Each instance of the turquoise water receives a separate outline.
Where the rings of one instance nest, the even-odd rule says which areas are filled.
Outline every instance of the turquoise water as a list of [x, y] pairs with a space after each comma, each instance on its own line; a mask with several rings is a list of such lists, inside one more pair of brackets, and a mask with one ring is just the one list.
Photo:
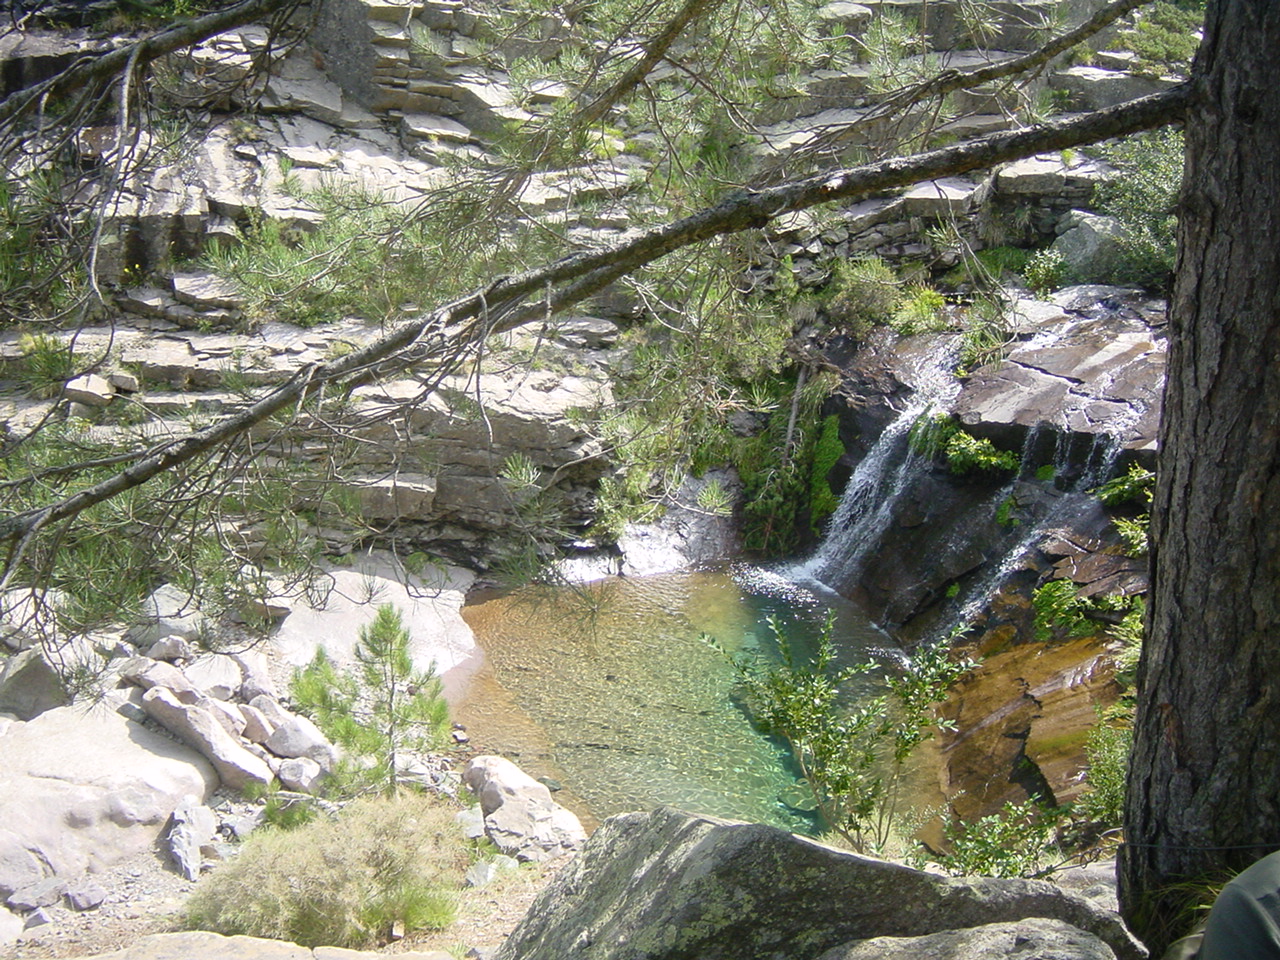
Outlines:
[[848, 603], [833, 595], [819, 596], [754, 568], [609, 579], [577, 588], [529, 587], [468, 606], [464, 613], [488, 659], [492, 675], [482, 694], [491, 708], [462, 710], [477, 741], [498, 741], [527, 765], [549, 771], [598, 818], [668, 804], [699, 813], [765, 822], [805, 832], [815, 829], [810, 815], [789, 806], [781, 798], [794, 794], [796, 773], [786, 747], [755, 731], [734, 696], [734, 672], [723, 656], [699, 638], [706, 632], [728, 651], [777, 657], [776, 644], [764, 618], [777, 616], [799, 650], [811, 649], [829, 610], [836, 614], [835, 638], [846, 662], [864, 662], [870, 655], [893, 656], [893, 644]]

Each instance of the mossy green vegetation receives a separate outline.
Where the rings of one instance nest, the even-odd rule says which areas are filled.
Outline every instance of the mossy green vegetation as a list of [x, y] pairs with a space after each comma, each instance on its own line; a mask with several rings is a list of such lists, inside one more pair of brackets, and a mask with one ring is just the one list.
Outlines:
[[1099, 189], [1098, 206], [1102, 211], [1115, 217], [1125, 226], [1127, 234], [1122, 246], [1123, 256], [1116, 275], [1119, 280], [1161, 290], [1167, 288], [1175, 263], [1178, 196], [1181, 188], [1184, 148], [1182, 130], [1169, 128], [1131, 136], [1095, 149], [1100, 156], [1119, 170], [1120, 175], [1110, 180]]
[[957, 476], [975, 478], [991, 478], [1015, 473], [1019, 467], [1018, 457], [1013, 452], [1000, 450], [989, 440], [976, 438], [962, 429], [958, 421], [950, 414], [932, 414], [924, 413], [913, 425], [909, 434], [909, 442], [913, 450], [923, 455], [943, 458], [951, 472]]

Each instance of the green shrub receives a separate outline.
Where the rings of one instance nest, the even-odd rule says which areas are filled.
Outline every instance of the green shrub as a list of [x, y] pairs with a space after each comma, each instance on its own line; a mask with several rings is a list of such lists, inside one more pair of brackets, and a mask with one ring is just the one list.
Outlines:
[[998, 449], [990, 440], [976, 438], [962, 430], [957, 430], [947, 441], [945, 451], [948, 466], [952, 473], [960, 476], [1009, 474], [1018, 471], [1019, 459], [1015, 453]]
[[982, 297], [975, 300], [962, 315], [963, 325], [959, 363], [955, 374], [962, 377], [970, 370], [1002, 359], [1011, 339], [1004, 304], [998, 299]]
[[906, 762], [916, 748], [946, 724], [935, 717], [934, 706], [945, 700], [951, 687], [976, 665], [971, 659], [953, 659], [946, 641], [919, 649], [912, 655], [909, 669], [883, 675], [884, 695], [860, 698], [854, 707], [844, 693], [849, 682], [880, 672], [874, 662], [836, 670], [836, 653], [831, 637], [835, 619], [829, 617], [812, 658], [798, 657], [778, 620], [771, 618], [768, 623], [777, 640], [781, 663], [771, 663], [760, 657], [733, 657], [704, 633], [703, 640], [722, 652], [736, 670], [754, 723], [763, 731], [786, 740], [803, 776], [785, 802], [798, 808], [819, 810], [824, 823], [860, 851], [883, 851], [896, 836], [897, 819], [910, 813], [901, 798]]
[[1171, 73], [1185, 77], [1189, 72], [1190, 64], [1199, 46], [1197, 32], [1202, 26], [1204, 17], [1203, 2], [1169, 2], [1157, 0], [1144, 10], [1133, 30], [1120, 35], [1116, 49], [1131, 51], [1137, 55], [1137, 61], [1133, 68], [1134, 73], [1159, 76]]
[[1107, 722], [1101, 719], [1091, 732], [1085, 746], [1085, 752], [1088, 764], [1086, 776], [1089, 789], [1082, 795], [1076, 807], [1078, 813], [1102, 829], [1112, 829], [1120, 826], [1123, 818], [1123, 807], [1128, 767], [1128, 758], [1132, 741], [1132, 726], [1130, 722]]
[[869, 326], [886, 322], [893, 316], [902, 300], [901, 284], [892, 267], [878, 257], [837, 261], [826, 291], [826, 312], [831, 323], [856, 336], [864, 335]]
[[37, 397], [50, 398], [58, 395], [65, 384], [74, 374], [75, 364], [71, 347], [56, 337], [42, 333], [22, 334], [17, 341], [21, 357], [17, 371], [19, 380]]
[[1057, 842], [1057, 832], [1063, 818], [1062, 811], [1043, 807], [1034, 803], [1020, 804], [1007, 803], [1000, 813], [982, 818], [972, 823], [952, 822], [944, 830], [949, 851], [934, 859], [951, 874], [960, 876], [1033, 877], [1045, 875], [1062, 859]]
[[1098, 208], [1121, 222], [1126, 228], [1126, 238], [1122, 243], [1122, 260], [1116, 274], [1120, 281], [1136, 283], [1160, 289], [1166, 286], [1174, 268], [1176, 252], [1177, 203], [1181, 186], [1184, 150], [1182, 131], [1171, 128], [1127, 137], [1111, 145], [1097, 148], [1099, 154], [1120, 171], [1120, 175], [1111, 179], [1099, 189]]
[[942, 294], [928, 286], [916, 286], [906, 293], [896, 308], [889, 324], [901, 335], [908, 336], [924, 332], [938, 332], [949, 328], [945, 313], [946, 301]]
[[335, 819], [324, 818], [287, 832], [265, 827], [246, 840], [239, 856], [222, 866], [197, 886], [184, 911], [187, 928], [291, 941], [310, 948], [325, 945], [361, 949], [388, 941], [393, 922], [403, 924], [405, 931], [443, 928], [453, 921], [457, 891], [468, 860], [455, 820], [456, 808], [415, 794], [353, 802]]
[[1003, 245], [985, 249], [977, 252], [976, 257], [981, 266], [998, 280], [1006, 273], [1021, 274], [1030, 256], [1030, 252], [1025, 249]]
[[1038, 295], [1047, 295], [1062, 286], [1066, 281], [1068, 270], [1064, 257], [1057, 249], [1050, 247], [1035, 252], [1027, 259], [1024, 271], [1024, 276], [1031, 290]]
[[1126, 473], [1110, 480], [1091, 491], [1105, 506], [1114, 507], [1131, 501], [1144, 500], [1149, 502], [1151, 490], [1154, 484], [1155, 474], [1135, 463], [1131, 463]]
[[1075, 584], [1066, 578], [1049, 581], [1036, 589], [1031, 600], [1035, 613], [1035, 637], [1038, 641], [1047, 642], [1060, 635], [1071, 637], [1087, 636], [1098, 631], [1098, 626], [1084, 614], [1089, 607], [1088, 602], [1080, 598]]

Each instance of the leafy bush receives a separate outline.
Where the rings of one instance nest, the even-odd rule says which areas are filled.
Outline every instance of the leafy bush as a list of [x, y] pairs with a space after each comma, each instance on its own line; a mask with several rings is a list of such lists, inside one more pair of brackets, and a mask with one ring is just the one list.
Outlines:
[[71, 347], [55, 337], [44, 333], [22, 334], [17, 342], [21, 357], [17, 370], [20, 381], [36, 396], [44, 398], [56, 397], [75, 372], [75, 364]]
[[[812, 659], [800, 660], [777, 619], [768, 622], [776, 638], [782, 663], [770, 663], [759, 657], [726, 657], [736, 670], [754, 723], [765, 732], [786, 740], [804, 776], [797, 788], [808, 797], [791, 805], [819, 811], [825, 824], [859, 850], [884, 850], [893, 837], [896, 818], [908, 814], [899, 804], [906, 759], [941, 725], [934, 715], [933, 706], [945, 699], [954, 682], [974, 667], [972, 660], [952, 658], [945, 642], [916, 650], [909, 669], [883, 676], [884, 694], [860, 698], [851, 706], [845, 689], [853, 680], [881, 672], [874, 662], [835, 670], [836, 653], [830, 635], [835, 620], [828, 618]], [[722, 651], [711, 637], [702, 638]]]
[[1062, 812], [1030, 803], [1018, 805], [1007, 803], [999, 813], [969, 823], [951, 822], [944, 830], [949, 851], [936, 857], [936, 861], [951, 874], [960, 876], [1035, 877], [1050, 872], [1062, 857], [1057, 842], [1057, 830], [1063, 818]]
[[1148, 503], [1155, 478], [1154, 473], [1141, 467], [1135, 463], [1131, 463], [1126, 473], [1106, 482], [1092, 491], [1104, 505], [1111, 507], [1118, 506], [1130, 501], [1145, 499]]
[[1198, 32], [1204, 22], [1203, 2], [1169, 2], [1158, 0], [1145, 10], [1133, 29], [1120, 35], [1116, 48], [1133, 52], [1138, 56], [1133, 69], [1135, 73], [1159, 76], [1170, 73], [1185, 77], [1189, 72], [1190, 64], [1199, 46]]
[[902, 300], [900, 281], [890, 265], [876, 257], [862, 259], [837, 261], [827, 291], [826, 311], [830, 322], [854, 336], [864, 335], [869, 326], [887, 321], [893, 316]]
[[945, 453], [949, 468], [953, 474], [964, 476], [977, 474], [992, 475], [1013, 473], [1019, 469], [1019, 460], [1016, 454], [998, 449], [990, 440], [976, 438], [962, 430], [957, 430], [946, 443]]
[[1078, 813], [1102, 829], [1112, 829], [1120, 826], [1123, 818], [1123, 806], [1128, 768], [1128, 759], [1132, 741], [1132, 722], [1109, 723], [1101, 719], [1091, 732], [1085, 746], [1085, 752], [1088, 763], [1087, 774], [1088, 790], [1081, 797], [1076, 807]]
[[354, 653], [361, 668], [356, 674], [338, 670], [321, 648], [307, 667], [295, 673], [291, 692], [300, 709], [312, 716], [326, 735], [359, 758], [343, 765], [334, 774], [340, 790], [352, 792], [371, 786], [393, 793], [397, 783], [397, 756], [401, 751], [427, 752], [443, 743], [448, 727], [447, 705], [442, 696], [440, 681], [431, 670], [415, 671], [409, 649], [409, 634], [397, 609], [390, 604], [380, 605], [372, 622], [361, 628]]
[[1123, 258], [1118, 275], [1120, 280], [1158, 288], [1166, 286], [1174, 268], [1176, 249], [1176, 208], [1181, 184], [1184, 152], [1182, 131], [1172, 128], [1130, 136], [1110, 145], [1097, 148], [1101, 156], [1121, 172], [1099, 189], [1098, 206], [1102, 211], [1115, 217], [1125, 226], [1127, 235], [1122, 244]]
[[291, 941], [311, 948], [324, 945], [365, 949], [387, 940], [393, 923], [402, 923], [406, 931], [442, 928], [452, 922], [456, 895], [468, 858], [454, 819], [456, 809], [416, 794], [353, 802], [335, 819], [324, 818], [287, 832], [265, 827], [245, 841], [241, 853], [199, 884], [185, 907], [185, 926], [230, 935], [238, 934]]
[[1062, 253], [1055, 248], [1049, 247], [1037, 251], [1028, 257], [1024, 270], [1024, 277], [1032, 291], [1042, 296], [1053, 292], [1065, 283], [1069, 271]]
[[1016, 472], [1020, 464], [1017, 456], [1011, 452], [999, 450], [989, 440], [976, 438], [960, 428], [958, 420], [948, 414], [931, 415], [921, 414], [909, 432], [909, 443], [916, 452], [929, 456], [944, 456], [951, 472], [959, 476], [992, 475]]
[[1098, 625], [1084, 615], [1090, 604], [1080, 598], [1075, 584], [1066, 578], [1049, 581], [1036, 589], [1032, 597], [1032, 603], [1035, 613], [1035, 637], [1038, 641], [1047, 642], [1058, 636], [1076, 637], [1089, 635], [1098, 631]]

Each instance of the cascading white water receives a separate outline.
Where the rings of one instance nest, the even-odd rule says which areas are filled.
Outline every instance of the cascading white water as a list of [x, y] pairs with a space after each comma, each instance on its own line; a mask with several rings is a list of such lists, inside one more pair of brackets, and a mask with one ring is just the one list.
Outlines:
[[868, 550], [875, 546], [890, 522], [893, 502], [917, 472], [927, 469], [932, 458], [909, 449], [908, 433], [918, 417], [935, 407], [941, 409], [959, 392], [960, 384], [951, 371], [955, 360], [949, 351], [940, 351], [935, 355], [924, 357], [912, 372], [914, 391], [896, 418], [885, 428], [880, 437], [856, 467], [846, 486], [837, 509], [829, 521], [825, 537], [813, 556], [784, 572], [791, 579], [815, 581], [830, 586], [852, 581], [865, 562]]

